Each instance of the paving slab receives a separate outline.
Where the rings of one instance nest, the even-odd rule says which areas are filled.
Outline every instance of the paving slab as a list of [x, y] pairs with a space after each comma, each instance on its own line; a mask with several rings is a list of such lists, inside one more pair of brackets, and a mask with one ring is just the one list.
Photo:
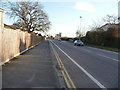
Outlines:
[[57, 88], [59, 87], [58, 84], [56, 73], [54, 69], [52, 60], [50, 54], [50, 48], [49, 43], [48, 41], [44, 41], [37, 46], [23, 54], [10, 61], [9, 63], [2, 66], [2, 88]]

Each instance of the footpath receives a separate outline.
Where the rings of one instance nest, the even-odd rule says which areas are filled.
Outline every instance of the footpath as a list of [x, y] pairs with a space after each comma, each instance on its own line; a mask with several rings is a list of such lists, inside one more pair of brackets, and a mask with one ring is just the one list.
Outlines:
[[50, 46], [48, 41], [43, 41], [37, 46], [21, 55], [10, 61], [6, 64], [2, 66], [2, 86], [3, 90], [5, 88], [59, 88], [59, 82], [57, 77], [56, 72], [53, 66], [53, 62], [51, 56]]

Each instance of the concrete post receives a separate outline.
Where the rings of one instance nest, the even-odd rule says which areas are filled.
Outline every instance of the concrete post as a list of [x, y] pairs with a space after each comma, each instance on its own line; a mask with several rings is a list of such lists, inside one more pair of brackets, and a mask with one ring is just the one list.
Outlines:
[[4, 19], [3, 13], [4, 15], [4, 10], [2, 9], [0, 9], [0, 28], [3, 28], [4, 26], [4, 20], [3, 17]]
[[[4, 27], [4, 18], [3, 20], [4, 16], [3, 18], [4, 10], [2, 9], [0, 9], [0, 63], [1, 65], [2, 59], [2, 34]], [[0, 65], [0, 89], [2, 89], [2, 66]]]
[[3, 16], [4, 10], [0, 8], [0, 62], [1, 64], [2, 54], [2, 34], [4, 26], [4, 20], [3, 22], [4, 18], [3, 20], [4, 17]]

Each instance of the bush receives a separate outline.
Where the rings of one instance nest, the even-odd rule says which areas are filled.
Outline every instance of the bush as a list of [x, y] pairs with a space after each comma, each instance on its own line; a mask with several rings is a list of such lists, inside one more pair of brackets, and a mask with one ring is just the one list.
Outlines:
[[104, 46], [116, 48], [120, 48], [120, 44], [119, 46], [120, 41], [120, 37], [119, 34], [120, 36], [120, 31], [117, 29], [119, 28], [111, 27], [106, 30], [108, 31], [104, 31], [103, 29], [100, 29], [100, 28], [93, 31], [88, 31], [85, 37], [83, 38], [82, 38], [85, 43], [91, 44]]

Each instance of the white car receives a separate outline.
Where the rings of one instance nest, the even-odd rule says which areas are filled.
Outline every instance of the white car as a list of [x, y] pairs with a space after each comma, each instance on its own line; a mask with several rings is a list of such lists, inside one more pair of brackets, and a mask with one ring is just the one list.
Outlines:
[[84, 43], [80, 40], [75, 40], [74, 43], [74, 45], [79, 46], [84, 46]]

